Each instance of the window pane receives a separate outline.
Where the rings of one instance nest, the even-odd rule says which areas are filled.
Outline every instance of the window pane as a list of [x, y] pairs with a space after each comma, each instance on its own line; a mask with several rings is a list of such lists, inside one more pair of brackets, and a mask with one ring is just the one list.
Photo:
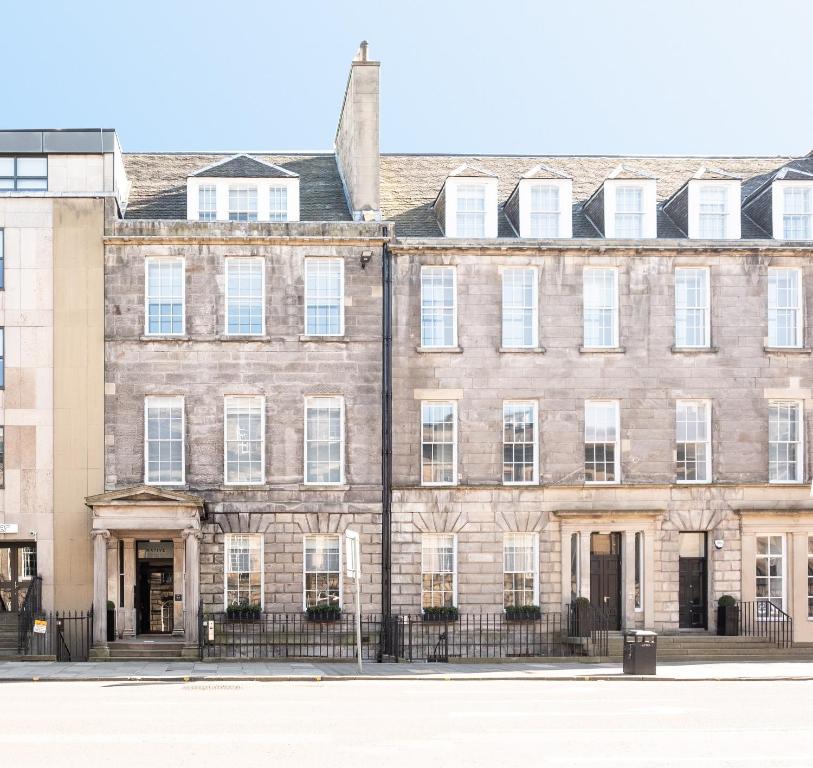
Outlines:
[[306, 335], [341, 335], [343, 331], [343, 263], [341, 259], [314, 258], [305, 260]]
[[263, 399], [259, 397], [227, 397], [225, 401], [225, 426], [226, 482], [235, 483], [257, 484], [263, 482], [263, 461], [264, 445], [263, 422]]
[[199, 187], [199, 197], [198, 204], [199, 220], [206, 221], [212, 221], [216, 219], [216, 187], [207, 185]]
[[619, 238], [641, 238], [643, 233], [643, 190], [639, 187], [616, 187], [615, 236]]
[[183, 334], [184, 329], [184, 273], [183, 262], [178, 259], [148, 259], [147, 266], [147, 333], [161, 335]]
[[793, 187], [784, 190], [783, 235], [785, 239], [794, 239], [808, 240], [813, 239], [813, 193], [810, 188]]
[[527, 606], [536, 604], [536, 536], [531, 533], [510, 533], [504, 535], [503, 561], [504, 565], [504, 607], [514, 607]]
[[713, 239], [724, 238], [726, 234], [726, 212], [727, 194], [726, 189], [721, 187], [704, 187], [700, 189], [699, 202], [699, 235], [703, 238]]
[[485, 186], [480, 184], [460, 184], [457, 188], [457, 205], [456, 220], [457, 228], [456, 233], [457, 237], [485, 237]]
[[422, 484], [450, 484], [455, 482], [455, 408], [453, 403], [422, 403]]
[[769, 404], [769, 482], [800, 482], [802, 477], [801, 457], [802, 453], [801, 404], [792, 402], [777, 402]]
[[269, 191], [270, 196], [269, 203], [269, 221], [275, 221], [284, 222], [288, 220], [287, 188], [283, 186], [281, 187], [271, 187]]
[[305, 477], [307, 483], [328, 484], [342, 482], [343, 453], [342, 436], [342, 404], [340, 398], [324, 397], [315, 397], [306, 399], [306, 456]]
[[262, 592], [263, 540], [261, 535], [247, 534], [227, 534], [225, 538], [225, 546], [224, 567], [226, 575], [226, 607], [233, 606], [237, 607], [262, 606], [263, 600]]
[[455, 273], [453, 267], [424, 267], [421, 271], [421, 347], [450, 347], [456, 344], [455, 315]]
[[252, 186], [234, 186], [229, 188], [229, 219], [232, 221], [257, 221], [257, 188]]
[[769, 346], [776, 347], [801, 347], [801, 305], [800, 272], [795, 269], [770, 269], [768, 277], [768, 328]]
[[618, 404], [614, 402], [594, 402], [588, 401], [585, 405], [585, 482], [615, 482], [617, 475], [616, 465], [617, 459], [617, 426]]
[[256, 335], [262, 334], [264, 313], [263, 298], [263, 286], [264, 260], [256, 258], [227, 258], [226, 265], [227, 334]]
[[146, 475], [148, 483], [183, 483], [183, 440], [183, 400], [172, 397], [148, 397], [146, 403], [145, 425], [146, 447]]
[[617, 331], [616, 327], [617, 305], [616, 273], [614, 269], [591, 269], [584, 269], [583, 278], [584, 325], [584, 346], [597, 348], [617, 346]]
[[708, 428], [709, 408], [708, 403], [687, 401], [678, 403], [676, 410], [677, 477], [678, 482], [708, 482], [711, 450], [710, 436]]
[[535, 455], [536, 445], [536, 406], [532, 403], [506, 403], [504, 407], [504, 442], [503, 482], [508, 483], [535, 483], [536, 467]]
[[502, 275], [503, 347], [533, 347], [536, 343], [537, 301], [537, 271], [529, 268], [511, 268], [504, 270]]
[[47, 177], [47, 158], [33, 157], [21, 157], [17, 159], [17, 177]]
[[422, 607], [452, 607], [455, 603], [454, 597], [456, 577], [455, 546], [454, 535], [444, 534], [424, 534], [422, 538]]
[[709, 321], [709, 301], [708, 270], [699, 268], [680, 268], [675, 270], [675, 344], [679, 347], [704, 347], [709, 345], [708, 325]]
[[340, 607], [340, 536], [305, 536], [305, 607], [313, 607], [321, 605]]

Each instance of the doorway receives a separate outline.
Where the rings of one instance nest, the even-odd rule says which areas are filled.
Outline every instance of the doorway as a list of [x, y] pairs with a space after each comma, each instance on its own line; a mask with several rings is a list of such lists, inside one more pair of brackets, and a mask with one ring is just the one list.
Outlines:
[[1, 543], [0, 548], [0, 613], [11, 612], [17, 613], [21, 608], [32, 579], [37, 573], [36, 543]]
[[607, 616], [609, 630], [620, 630], [621, 626], [621, 533], [602, 534], [594, 532], [591, 536], [590, 567], [590, 600], [592, 605]]
[[679, 629], [708, 629], [707, 593], [707, 532], [679, 532]]
[[174, 592], [173, 541], [152, 542], [136, 542], [137, 558], [137, 567], [135, 591], [135, 602], [138, 634], [171, 634], [173, 630]]

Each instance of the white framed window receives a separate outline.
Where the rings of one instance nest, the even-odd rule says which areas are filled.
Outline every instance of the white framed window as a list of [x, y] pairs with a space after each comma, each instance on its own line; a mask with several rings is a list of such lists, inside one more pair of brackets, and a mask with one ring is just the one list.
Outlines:
[[677, 483], [707, 483], [711, 481], [711, 405], [708, 401], [696, 400], [692, 401], [678, 401], [676, 405], [676, 449]]
[[783, 191], [783, 238], [787, 240], [813, 240], [813, 190], [809, 187], [785, 187]]
[[340, 258], [313, 257], [305, 259], [305, 334], [316, 336], [342, 336], [344, 332], [344, 260]]
[[37, 576], [37, 554], [35, 545], [27, 545], [19, 548], [18, 567], [18, 580], [31, 580]]
[[226, 257], [225, 264], [226, 335], [263, 335], [265, 330], [265, 287], [264, 282], [265, 262], [262, 257]]
[[620, 464], [619, 437], [620, 433], [619, 412], [619, 405], [617, 401], [585, 401], [585, 483], [617, 483], [620, 479]]
[[325, 605], [340, 609], [342, 605], [341, 549], [340, 535], [305, 535], [304, 540], [304, 584], [303, 605], [304, 609]]
[[704, 348], [710, 346], [710, 274], [708, 268], [675, 268], [675, 346], [683, 348]]
[[259, 606], [261, 610], [264, 604], [263, 585], [264, 578], [263, 567], [263, 555], [264, 543], [262, 534], [225, 534], [224, 569], [225, 578], [224, 589], [224, 598], [225, 608], [233, 607], [238, 608], [253, 606]]
[[145, 484], [180, 485], [185, 482], [185, 425], [184, 398], [179, 396], [147, 396], [145, 400]]
[[791, 268], [770, 268], [768, 274], [768, 347], [778, 347], [797, 348], [802, 346], [803, 335], [802, 331], [803, 325], [801, 273], [799, 269]]
[[508, 484], [531, 484], [538, 482], [538, 432], [537, 405], [533, 402], [505, 402], [503, 406], [503, 483]]
[[457, 606], [457, 540], [455, 534], [423, 534], [421, 544], [422, 608]]
[[215, 221], [217, 217], [217, 211], [216, 188], [214, 185], [201, 185], [198, 189], [198, 217], [200, 221]]
[[587, 267], [583, 273], [584, 331], [584, 348], [614, 348], [619, 346], [618, 331], [618, 271], [614, 268], [601, 268]]
[[225, 396], [224, 401], [224, 446], [225, 484], [262, 484], [265, 478], [264, 465], [265, 443], [265, 407], [264, 398], [260, 396]]
[[534, 533], [504, 533], [503, 545], [504, 583], [503, 587], [504, 597], [504, 608], [530, 606], [539, 604], [538, 568], [538, 535]]
[[558, 185], [535, 184], [530, 189], [530, 236], [538, 238], [560, 238], [560, 221], [561, 217], [560, 196], [560, 189]]
[[145, 261], [145, 335], [160, 336], [176, 336], [185, 334], [185, 265], [183, 257], [147, 257]]
[[699, 218], [698, 237], [708, 239], [725, 239], [727, 230], [727, 218], [728, 214], [727, 207], [728, 190], [724, 187], [714, 186], [702, 186], [699, 191]]
[[502, 270], [502, 347], [507, 348], [535, 348], [538, 343], [538, 276], [537, 269], [532, 267], [511, 267]]
[[288, 221], [288, 190], [286, 186], [271, 186], [269, 189], [269, 221], [276, 222], [284, 222]]
[[0, 191], [48, 191], [48, 157], [0, 157]]
[[644, 536], [643, 532], [636, 532], [634, 535], [634, 555], [635, 559], [634, 566], [634, 611], [643, 611], [644, 579]]
[[807, 575], [807, 595], [808, 593], [807, 610], [808, 618], [813, 620], [813, 536], [809, 536], [808, 539]]
[[775, 401], [769, 403], [769, 482], [782, 483], [803, 482], [803, 410], [802, 403], [797, 401]]
[[425, 348], [453, 347], [457, 345], [456, 271], [454, 267], [444, 266], [423, 266], [421, 270], [421, 346]]
[[784, 611], [785, 601], [785, 536], [781, 535], [756, 535], [756, 602], [764, 604], [758, 607], [757, 614], [759, 618], [769, 619], [774, 616], [769, 604]]
[[457, 403], [453, 402], [423, 401], [421, 407], [421, 485], [453, 485], [457, 483]]
[[641, 186], [615, 186], [615, 238], [635, 239], [643, 237], [644, 205], [644, 192]]
[[229, 221], [240, 221], [253, 222], [258, 220], [258, 204], [257, 187], [250, 185], [231, 185], [228, 190], [229, 210]]
[[486, 201], [486, 189], [484, 184], [461, 183], [457, 185], [456, 204], [456, 237], [466, 237], [481, 238], [485, 236]]
[[340, 484], [344, 482], [344, 402], [342, 397], [334, 396], [314, 396], [305, 398], [305, 483], [319, 485]]

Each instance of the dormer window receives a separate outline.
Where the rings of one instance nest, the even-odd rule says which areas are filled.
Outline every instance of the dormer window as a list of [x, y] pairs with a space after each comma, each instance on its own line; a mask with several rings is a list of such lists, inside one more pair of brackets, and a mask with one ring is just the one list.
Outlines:
[[643, 189], [639, 186], [617, 186], [615, 192], [615, 237], [627, 239], [637, 239], [643, 237], [643, 221], [644, 217], [643, 200]]
[[783, 239], [790, 240], [813, 240], [813, 190], [808, 186], [791, 186], [783, 189]]
[[47, 157], [0, 157], [0, 191], [48, 191], [48, 162]]
[[531, 188], [530, 235], [537, 238], [558, 238], [560, 229], [559, 225], [561, 217], [559, 187], [554, 185], [535, 184]]
[[471, 237], [480, 238], [485, 237], [485, 186], [481, 184], [466, 184], [458, 185], [457, 192], [457, 229], [456, 236], [461, 237]]
[[212, 221], [216, 220], [216, 187], [212, 185], [199, 186], [198, 217], [200, 221]]
[[699, 201], [699, 237], [706, 239], [722, 239], [726, 237], [727, 199], [727, 191], [724, 187], [712, 186], [705, 186], [700, 188]]
[[200, 170], [187, 178], [187, 218], [191, 220], [206, 221], [260, 222], [286, 222], [299, 220], [299, 176], [286, 169], [246, 155], [237, 155]]
[[525, 238], [552, 239], [572, 237], [572, 180], [565, 174], [551, 167], [539, 164], [527, 171], [520, 179], [505, 203], [504, 210], [506, 216], [519, 236]]
[[257, 221], [257, 186], [229, 186], [229, 215], [228, 217], [230, 221], [248, 221], [252, 222]]

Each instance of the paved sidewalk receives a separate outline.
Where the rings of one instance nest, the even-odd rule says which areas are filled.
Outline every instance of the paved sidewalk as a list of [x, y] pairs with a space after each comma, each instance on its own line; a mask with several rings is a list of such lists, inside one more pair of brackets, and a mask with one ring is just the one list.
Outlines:
[[283, 663], [252, 661], [213, 662], [175, 661], [125, 662], [118, 661], [101, 663], [23, 662], [0, 662], [0, 682], [33, 681], [165, 680], [169, 681], [210, 680], [304, 681], [425, 679], [432, 680], [658, 680], [690, 681], [705, 680], [813, 680], [813, 662], [691, 663], [661, 662], [655, 677], [624, 676], [619, 663], [516, 664], [512, 663], [422, 664], [365, 663], [363, 675], [359, 675], [356, 665], [351, 663]]

